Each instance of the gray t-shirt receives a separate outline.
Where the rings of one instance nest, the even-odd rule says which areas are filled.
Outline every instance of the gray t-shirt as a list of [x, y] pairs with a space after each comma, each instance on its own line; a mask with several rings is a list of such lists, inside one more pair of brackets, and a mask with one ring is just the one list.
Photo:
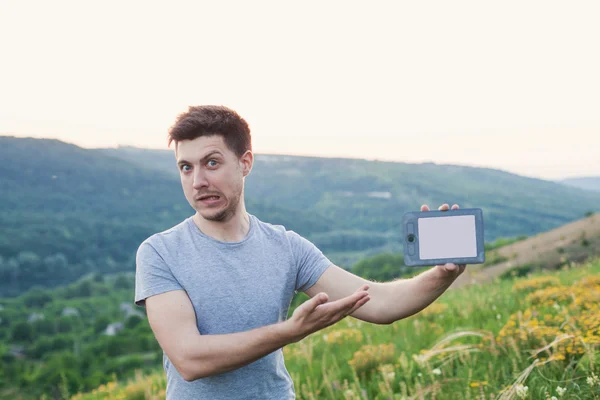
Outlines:
[[[331, 263], [311, 242], [292, 231], [287, 230], [282, 226], [265, 223], [249, 213], [250, 227], [247, 235], [241, 242], [222, 242], [203, 234], [190, 217], [172, 228], [153, 235], [144, 241], [137, 250], [136, 265], [135, 305], [144, 306], [147, 297], [173, 290], [185, 290], [195, 310], [198, 330], [203, 335], [232, 333], [245, 331], [286, 320], [293, 293], [307, 290], [314, 284]], [[187, 400], [214, 399], [295, 399], [294, 385], [285, 367], [281, 348], [258, 360], [233, 371], [188, 382], [184, 380], [163, 352], [163, 365], [167, 378], [167, 399]]]

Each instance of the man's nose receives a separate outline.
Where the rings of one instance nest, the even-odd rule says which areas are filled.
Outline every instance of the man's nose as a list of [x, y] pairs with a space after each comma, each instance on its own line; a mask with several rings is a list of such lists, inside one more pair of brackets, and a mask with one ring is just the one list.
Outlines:
[[204, 187], [208, 187], [208, 181], [204, 172], [200, 169], [196, 169], [194, 172], [193, 188], [195, 189], [199, 189]]

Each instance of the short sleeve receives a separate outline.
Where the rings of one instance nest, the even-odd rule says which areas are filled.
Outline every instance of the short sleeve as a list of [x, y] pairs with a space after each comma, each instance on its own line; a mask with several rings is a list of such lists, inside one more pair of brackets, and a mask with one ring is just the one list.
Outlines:
[[287, 231], [287, 235], [289, 239], [297, 268], [295, 291], [306, 291], [315, 284], [326, 269], [331, 265], [331, 261], [311, 242], [293, 231]]
[[135, 304], [139, 306], [145, 307], [145, 299], [151, 296], [174, 290], [184, 290], [172, 273], [168, 265], [151, 244], [144, 242], [139, 246], [136, 257], [135, 294]]

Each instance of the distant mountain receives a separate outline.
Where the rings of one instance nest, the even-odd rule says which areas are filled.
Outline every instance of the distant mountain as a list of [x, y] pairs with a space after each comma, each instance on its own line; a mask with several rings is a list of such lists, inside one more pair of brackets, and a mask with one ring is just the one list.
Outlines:
[[[415, 164], [347, 159], [289, 156], [257, 154], [252, 172], [247, 179], [246, 195], [250, 198], [258, 198], [266, 203], [282, 205], [290, 209], [311, 211], [315, 215], [328, 217], [335, 222], [340, 232], [359, 230], [378, 235], [389, 234], [394, 239], [401, 230], [399, 223], [404, 212], [418, 210], [423, 203], [436, 207], [444, 203], [458, 203], [462, 208], [479, 207], [484, 210], [486, 240], [491, 241], [499, 237], [530, 236], [581, 218], [588, 212], [600, 209], [600, 195], [549, 181], [521, 176], [499, 170], [451, 165], [439, 165], [431, 163]], [[177, 176], [178, 175], [172, 150], [150, 150], [122, 148], [100, 150], [109, 154]], [[324, 235], [314, 235], [318, 241]]]
[[192, 212], [176, 182], [165, 174], [151, 173], [134, 163], [54, 140], [6, 137], [0, 137], [0, 233], [0, 296], [19, 293], [34, 284], [55, 285], [71, 281], [88, 271], [112, 272], [131, 269], [137, 246], [152, 232], [165, 229]]
[[117, 148], [107, 148], [93, 149], [97, 152], [109, 156], [123, 159], [129, 162], [133, 162], [147, 169], [166, 173], [179, 179], [179, 173], [175, 161], [174, 151], [168, 149], [162, 150], [146, 149], [128, 146], [121, 146]]
[[560, 180], [559, 183], [587, 190], [593, 191], [600, 192], [600, 177], [580, 177], [576, 178], [571, 178]]
[[[0, 285], [0, 297], [19, 293], [35, 284], [51, 286], [71, 281], [90, 271], [108, 272], [133, 271], [135, 250], [146, 237], [175, 225], [194, 212], [183, 196], [172, 150], [151, 150], [131, 148], [107, 149], [85, 149], [55, 140], [0, 137]], [[349, 267], [364, 256], [386, 251], [401, 252], [402, 214], [417, 209], [424, 203], [434, 208], [445, 202], [483, 208], [486, 240], [491, 241], [499, 237], [530, 236], [581, 218], [588, 212], [600, 210], [600, 194], [547, 181], [523, 177], [498, 170], [447, 165], [398, 163], [358, 160], [265, 155], [259, 154], [246, 184], [247, 209], [264, 221], [285, 225], [310, 239], [339, 265]]]
[[[93, 271], [107, 272], [130, 271], [135, 270], [134, 257], [138, 246], [148, 236], [171, 227], [194, 213], [183, 195], [179, 180], [170, 175], [136, 163], [95, 150], [85, 149], [56, 140], [0, 136], [0, 263], [0, 297], [15, 295], [34, 285], [53, 286], [72, 281], [85, 273]], [[326, 218], [316, 217], [307, 212], [250, 201], [248, 206], [259, 216], [288, 226], [300, 232], [333, 230]]]

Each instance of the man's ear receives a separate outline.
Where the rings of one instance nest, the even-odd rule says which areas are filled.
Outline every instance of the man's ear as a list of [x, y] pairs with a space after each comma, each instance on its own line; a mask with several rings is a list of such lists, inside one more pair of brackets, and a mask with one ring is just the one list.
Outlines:
[[240, 157], [239, 161], [241, 169], [242, 169], [243, 175], [245, 177], [250, 174], [251, 170], [253, 166], [254, 159], [252, 151], [248, 150]]

